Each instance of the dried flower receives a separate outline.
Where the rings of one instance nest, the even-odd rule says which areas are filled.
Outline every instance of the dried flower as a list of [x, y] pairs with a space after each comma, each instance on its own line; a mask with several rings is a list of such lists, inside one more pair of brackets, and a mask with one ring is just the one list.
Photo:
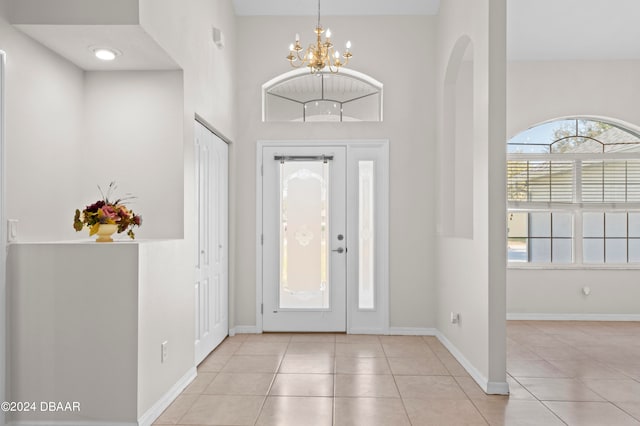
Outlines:
[[91, 236], [97, 233], [100, 224], [116, 224], [118, 227], [117, 232], [121, 233], [126, 231], [130, 238], [134, 239], [135, 235], [132, 228], [135, 226], [141, 226], [142, 222], [141, 216], [137, 215], [123, 203], [136, 197], [129, 195], [124, 198], [120, 198], [115, 201], [110, 201], [111, 194], [117, 189], [115, 182], [111, 182], [108, 189], [106, 197], [100, 186], [97, 186], [103, 198], [88, 206], [81, 212], [76, 208], [73, 226], [76, 231], [81, 231], [85, 225], [89, 227], [89, 235]]

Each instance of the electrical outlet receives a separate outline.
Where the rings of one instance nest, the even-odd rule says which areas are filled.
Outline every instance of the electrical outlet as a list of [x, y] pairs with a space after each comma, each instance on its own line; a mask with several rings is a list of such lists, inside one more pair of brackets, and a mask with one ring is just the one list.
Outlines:
[[161, 345], [161, 363], [163, 363], [167, 361], [168, 353], [168, 341], [164, 341]]
[[460, 319], [460, 315], [459, 313], [451, 312], [450, 320], [452, 324], [458, 324]]

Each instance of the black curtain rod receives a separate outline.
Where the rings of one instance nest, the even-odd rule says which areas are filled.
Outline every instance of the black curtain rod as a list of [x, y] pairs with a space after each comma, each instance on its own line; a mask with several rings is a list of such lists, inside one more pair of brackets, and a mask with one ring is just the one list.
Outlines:
[[334, 157], [332, 155], [300, 156], [294, 156], [274, 155], [274, 159], [282, 162], [289, 161], [318, 161], [323, 160], [321, 161], [326, 162], [329, 160], [333, 160]]

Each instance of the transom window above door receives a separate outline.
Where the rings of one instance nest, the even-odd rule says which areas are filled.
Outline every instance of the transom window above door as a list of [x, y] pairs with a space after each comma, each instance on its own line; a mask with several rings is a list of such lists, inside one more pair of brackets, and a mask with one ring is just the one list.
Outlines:
[[341, 69], [339, 73], [320, 72], [312, 75], [306, 70], [295, 70], [281, 75], [264, 84], [262, 88], [263, 100], [263, 121], [270, 122], [313, 122], [382, 121], [382, 100], [383, 84], [367, 75], [348, 69]]

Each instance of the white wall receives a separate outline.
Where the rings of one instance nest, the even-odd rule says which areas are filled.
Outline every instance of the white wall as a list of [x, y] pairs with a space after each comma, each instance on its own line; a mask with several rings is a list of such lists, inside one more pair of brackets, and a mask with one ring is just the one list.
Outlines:
[[[138, 419], [166, 395], [193, 367], [195, 334], [193, 305], [194, 301], [193, 288], [183, 280], [190, 273], [192, 252], [183, 240], [145, 242], [139, 245], [138, 338], [137, 358], [138, 382], [137, 415]], [[168, 355], [165, 363], [161, 361], [161, 344], [166, 341]]]
[[[255, 212], [256, 204], [256, 141], [273, 140], [390, 139], [390, 195], [391, 199], [390, 240], [390, 326], [395, 327], [433, 328], [435, 321], [435, 297], [433, 285], [434, 229], [433, 183], [434, 177], [435, 126], [434, 79], [435, 19], [431, 17], [323, 17], [323, 23], [333, 31], [332, 41], [340, 47], [349, 39], [352, 43], [354, 56], [348, 67], [371, 76], [384, 84], [384, 123], [262, 123], [261, 118], [261, 84], [292, 69], [286, 59], [287, 47], [298, 32], [304, 44], [311, 42], [315, 22], [313, 17], [238, 17], [237, 72], [238, 84], [238, 135], [235, 147], [235, 184], [236, 261], [235, 292], [236, 325], [255, 326], [256, 248]], [[263, 42], [267, 34], [269, 42]]]
[[636, 130], [640, 129], [640, 111], [637, 107], [637, 101], [640, 96], [640, 83], [637, 76], [640, 71], [640, 61], [569, 61], [563, 62], [548, 61], [544, 62], [510, 62], [508, 66], [508, 90], [507, 139], [538, 123], [560, 117], [581, 115], [614, 118], [635, 126]]
[[[439, 152], [444, 153], [457, 129], [448, 130], [451, 108], [445, 104], [445, 86], [448, 76], [451, 56], [462, 54], [458, 42], [468, 36], [473, 46], [473, 238], [452, 238], [443, 233], [438, 240], [437, 273], [436, 277], [438, 300], [437, 327], [445, 340], [481, 386], [492, 394], [506, 392], [505, 327], [505, 209], [506, 201], [504, 193], [505, 159], [503, 139], [505, 131], [505, 80], [506, 6], [504, 0], [477, 0], [457, 1], [449, 0], [441, 3], [438, 19], [438, 74], [437, 79], [439, 112]], [[460, 324], [450, 323], [450, 312], [460, 313]], [[442, 190], [440, 202], [446, 202], [447, 192]], [[459, 56], [451, 63], [462, 62]], [[446, 189], [446, 182], [440, 184]]]
[[[4, 115], [4, 65], [5, 59], [4, 52], [0, 50], [0, 188], [4, 188], [5, 182], [5, 165], [4, 142], [4, 130], [5, 126]], [[0, 317], [0, 384], [6, 384], [6, 314]], [[0, 267], [0, 307], [6, 307], [6, 262], [1, 262]], [[5, 200], [4, 189], [0, 193], [0, 224], [5, 223]], [[6, 259], [6, 244], [0, 244], [0, 258]], [[0, 400], [6, 400], [5, 394], [6, 390], [6, 385], [0, 385]], [[6, 241], [6, 231], [4, 227], [0, 227], [0, 241]], [[5, 415], [2, 411], [0, 414], [0, 424], [4, 424], [5, 420]]]
[[[43, 424], [66, 420], [126, 422], [137, 418], [137, 367], [138, 245], [130, 244], [17, 244], [9, 246], [8, 267], [8, 370], [9, 390], [6, 394], [10, 401], [34, 401], [38, 404], [36, 412], [12, 412], [9, 420], [41, 420]], [[81, 412], [51, 413], [39, 411], [39, 401], [76, 401], [81, 403]], [[117, 275], [113, 276], [113, 265], [117, 265]]]
[[15, 30], [0, 15], [0, 48], [7, 53], [6, 82], [6, 158], [7, 218], [19, 220], [19, 238], [24, 241], [65, 239], [76, 238], [72, 225], [74, 211], [79, 200], [77, 183], [81, 176], [77, 165], [86, 160], [80, 154], [82, 145], [84, 80], [82, 71], [57, 55]]
[[[156, 40], [183, 69], [184, 89], [183, 115], [184, 119], [183, 139], [184, 228], [183, 235], [187, 247], [195, 247], [195, 197], [194, 154], [193, 147], [195, 135], [194, 119], [197, 114], [231, 141], [236, 141], [236, 81], [234, 55], [236, 49], [235, 34], [236, 23], [231, 0], [140, 0], [140, 24]], [[230, 145], [230, 229], [229, 240], [232, 244], [230, 248], [230, 327], [235, 317], [233, 309], [234, 285], [234, 254], [233, 250], [235, 218], [234, 195], [234, 159], [235, 155], [234, 145]], [[215, 25], [224, 33], [225, 47], [221, 50], [212, 43], [212, 29]], [[194, 273], [192, 269], [184, 279], [190, 283], [194, 282]], [[238, 268], [244, 267], [243, 259]]]
[[[82, 162], [75, 167], [80, 169], [82, 178], [77, 184], [82, 194], [75, 204], [80, 208], [97, 200], [99, 195], [96, 185], [100, 185], [104, 191], [111, 181], [116, 181], [118, 188], [115, 195], [122, 196], [129, 192], [138, 198], [126, 204], [143, 217], [143, 226], [135, 229], [137, 238], [181, 238], [183, 231], [183, 189], [183, 100], [182, 71], [109, 71], [109, 72], [85, 72], [84, 103], [85, 107], [84, 122], [85, 131], [81, 151]], [[129, 239], [124, 233], [117, 237]], [[87, 238], [86, 232], [77, 237]]]
[[7, 51], [7, 218], [19, 220], [19, 241], [47, 241], [88, 238], [87, 232], [76, 233], [72, 226], [74, 209], [83, 207], [99, 198], [98, 185], [105, 187], [114, 179], [119, 185], [121, 195], [129, 191], [138, 197], [133, 206], [146, 222], [138, 231], [138, 237], [155, 238], [181, 237], [183, 232], [183, 166], [182, 155], [183, 119], [182, 106], [183, 100], [181, 72], [84, 72], [1, 21], [0, 26], [0, 49]]
[[[638, 270], [613, 270], [591, 269], [570, 270], [510, 269], [507, 274], [507, 312], [517, 318], [560, 318], [575, 319], [631, 319], [638, 320], [640, 316], [640, 290], [638, 286]], [[583, 294], [582, 290], [586, 285], [591, 291], [589, 295]]]
[[60, 24], [103, 25], [136, 25], [138, 21], [138, 0], [111, 0], [107, 2], [100, 0], [57, 0], [53, 1], [33, 0], [21, 0], [17, 3], [13, 0], [6, 0], [11, 14], [11, 20], [13, 24], [27, 24], [44, 23], [53, 25]]
[[[44, 424], [134, 424], [145, 415], [152, 417], [158, 416], [170, 401], [150, 415], [149, 410], [166, 397], [175, 397], [180, 390], [173, 388], [195, 375], [193, 352], [194, 333], [192, 308], [193, 292], [182, 280], [189, 250], [185, 250], [183, 241], [176, 240], [149, 242], [101, 244], [81, 243], [12, 244], [9, 249], [8, 321], [10, 326], [9, 339], [9, 401], [36, 401], [38, 411], [12, 414], [13, 420], [40, 421]], [[81, 411], [60, 413], [40, 412], [40, 401], [77, 401]], [[168, 358], [161, 362], [161, 344], [168, 341]]]
[[[540, 122], [567, 116], [591, 116], [617, 120], [637, 131], [640, 127], [640, 111], [637, 107], [637, 100], [640, 96], [640, 61], [578, 61], [548, 62], [513, 62], [508, 65], [508, 116], [507, 139]], [[507, 274], [507, 313], [523, 316], [535, 314], [555, 315], [572, 314], [576, 319], [581, 315], [585, 318], [627, 317], [640, 313], [640, 288], [637, 284], [638, 270], [548, 270], [511, 268]], [[587, 298], [580, 292], [584, 285], [591, 287], [592, 293]]]
[[[182, 237], [184, 232], [184, 153], [184, 98], [181, 72], [98, 72], [86, 73], [14, 29], [0, 15], [0, 49], [7, 51], [7, 217], [19, 220], [19, 241], [45, 241], [88, 238], [87, 233], [77, 234], [72, 227], [73, 211], [98, 198], [96, 184], [107, 185], [111, 179], [117, 179], [122, 191], [131, 192], [140, 197], [134, 207], [145, 218], [138, 237]], [[193, 321], [192, 272], [191, 245], [185, 245], [171, 254], [172, 258], [179, 258], [183, 265], [173, 277], [185, 292], [187, 299], [181, 298], [179, 306], [172, 309], [183, 321], [173, 321], [172, 326], [158, 325], [165, 331], [176, 333], [170, 353], [181, 375], [193, 366]], [[168, 380], [154, 374], [155, 381], [147, 390], [140, 404], [146, 404], [166, 389], [157, 383]], [[213, 94], [206, 91], [207, 85], [203, 84], [205, 96], [213, 102]], [[155, 358], [160, 347], [149, 349]], [[192, 111], [188, 116], [190, 123], [193, 118]]]
[[453, 222], [453, 236], [467, 238], [473, 238], [473, 215], [474, 187], [473, 183], [474, 153], [474, 110], [473, 93], [474, 89], [473, 56], [473, 43], [467, 46], [464, 57], [471, 56], [468, 60], [463, 60], [456, 76], [455, 91], [450, 95], [455, 97], [455, 117], [451, 117], [455, 121], [453, 125], [454, 131], [452, 143], [450, 149], [454, 151], [454, 161], [450, 164], [444, 164], [444, 167], [449, 167], [453, 169], [451, 186], [453, 190], [450, 195], [454, 200], [453, 215], [450, 210], [446, 213]]

